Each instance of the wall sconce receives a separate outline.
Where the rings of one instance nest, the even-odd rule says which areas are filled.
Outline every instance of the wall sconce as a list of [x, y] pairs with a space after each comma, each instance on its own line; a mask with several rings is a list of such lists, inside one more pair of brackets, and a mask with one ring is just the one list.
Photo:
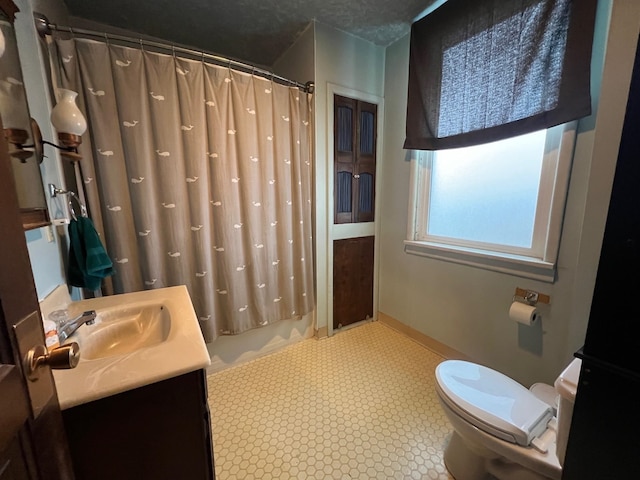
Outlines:
[[34, 141], [32, 145], [24, 145], [29, 137], [28, 133], [24, 130], [13, 128], [6, 128], [4, 132], [6, 138], [15, 147], [10, 154], [24, 161], [34, 153], [39, 164], [44, 159], [43, 145], [50, 145], [60, 150], [62, 156], [76, 162], [82, 158], [77, 149], [82, 140], [81, 136], [87, 129], [86, 120], [75, 103], [77, 92], [60, 88], [58, 90], [59, 100], [51, 113], [51, 122], [57, 131], [60, 145], [43, 139], [39, 126], [35, 120], [31, 118], [31, 125]]
[[29, 124], [29, 118], [24, 90], [21, 82], [12, 77], [9, 79], [0, 80], [0, 108], [4, 129], [3, 133], [10, 145], [9, 154], [24, 163], [27, 159], [33, 155], [33, 151], [28, 150], [24, 150], [24, 145], [30, 138], [28, 131], [24, 128]]
[[71, 90], [59, 88], [58, 91], [59, 98], [58, 102], [51, 113], [51, 122], [58, 132], [58, 137], [63, 147], [44, 141], [43, 142], [62, 150], [61, 155], [65, 156], [73, 160], [78, 160], [82, 158], [78, 153], [77, 148], [81, 143], [81, 135], [87, 130], [87, 124], [86, 120], [76, 104], [77, 93]]

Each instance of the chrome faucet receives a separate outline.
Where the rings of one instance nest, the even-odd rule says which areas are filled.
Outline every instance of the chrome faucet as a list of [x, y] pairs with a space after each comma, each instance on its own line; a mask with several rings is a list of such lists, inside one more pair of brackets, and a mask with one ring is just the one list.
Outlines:
[[58, 332], [58, 336], [61, 344], [69, 337], [81, 326], [84, 324], [91, 325], [95, 322], [96, 314], [95, 310], [92, 310], [84, 312], [80, 315], [73, 319], [63, 324], [63, 325]]

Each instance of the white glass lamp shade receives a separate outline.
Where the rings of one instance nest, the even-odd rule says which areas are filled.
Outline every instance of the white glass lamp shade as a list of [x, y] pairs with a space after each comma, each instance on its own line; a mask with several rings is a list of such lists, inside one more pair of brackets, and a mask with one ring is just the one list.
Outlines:
[[59, 133], [66, 133], [80, 136], [87, 130], [87, 124], [86, 120], [76, 104], [75, 100], [78, 94], [74, 91], [61, 88], [57, 90], [59, 98], [58, 102], [51, 112], [51, 121], [53, 125]]

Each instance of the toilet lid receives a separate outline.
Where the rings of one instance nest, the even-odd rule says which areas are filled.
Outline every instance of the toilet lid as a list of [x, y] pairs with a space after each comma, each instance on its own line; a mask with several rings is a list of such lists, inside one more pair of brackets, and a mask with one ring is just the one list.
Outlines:
[[510, 442], [525, 446], [529, 445], [531, 441], [545, 430], [548, 422], [553, 416], [552, 407], [537, 398], [523, 386], [506, 376], [489, 368], [469, 362], [457, 360], [448, 360], [439, 364], [436, 369], [436, 378], [442, 400], [459, 415], [480, 429], [486, 432]]

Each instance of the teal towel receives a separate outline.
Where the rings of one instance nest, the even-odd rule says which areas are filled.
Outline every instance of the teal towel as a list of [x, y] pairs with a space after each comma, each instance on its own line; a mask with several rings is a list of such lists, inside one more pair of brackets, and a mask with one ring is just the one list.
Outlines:
[[72, 219], [68, 227], [70, 244], [67, 282], [71, 285], [92, 290], [100, 289], [102, 279], [113, 274], [113, 265], [102, 244], [91, 219], [83, 216], [76, 219]]

